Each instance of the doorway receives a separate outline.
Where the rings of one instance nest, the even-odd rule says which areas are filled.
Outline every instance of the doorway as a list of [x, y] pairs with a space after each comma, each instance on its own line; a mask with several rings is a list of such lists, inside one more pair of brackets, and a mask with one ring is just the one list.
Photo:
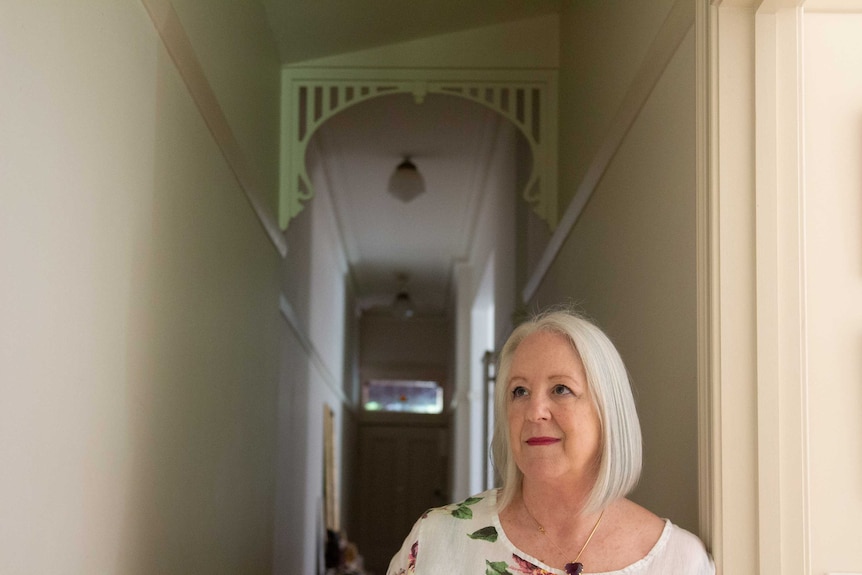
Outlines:
[[358, 462], [354, 525], [354, 537], [362, 555], [368, 572], [377, 575], [385, 573], [390, 560], [400, 547], [415, 521], [429, 508], [444, 505], [449, 502], [449, 427], [445, 416], [408, 413], [365, 413], [358, 432]]

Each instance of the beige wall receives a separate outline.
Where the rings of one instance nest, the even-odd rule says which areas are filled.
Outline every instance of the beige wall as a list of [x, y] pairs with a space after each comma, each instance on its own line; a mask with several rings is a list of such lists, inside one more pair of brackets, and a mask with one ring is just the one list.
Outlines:
[[[694, 532], [698, 529], [695, 170], [695, 136], [694, 33], [690, 30], [658, 79], [573, 228], [565, 238], [554, 261], [531, 300], [532, 307], [572, 301], [611, 335], [630, 372], [644, 435], [645, 463], [642, 479], [632, 498]], [[648, 38], [636, 22], [654, 23], [644, 28], [655, 35], [669, 9], [665, 2], [626, 4], [627, 10], [605, 5], [572, 10], [562, 22], [563, 56], [561, 71], [561, 176], [563, 197], [583, 174], [584, 166], [606, 138], [612, 118], [641, 67], [653, 65], [643, 60], [647, 46], [662, 39]], [[592, 26], [607, 33], [600, 43], [592, 31], [592, 43], [583, 38], [568, 40]], [[628, 35], [629, 28], [638, 28], [638, 35]], [[613, 60], [605, 51], [621, 56]]]
[[560, 151], [559, 204], [561, 213], [565, 210], [612, 125], [629, 89], [643, 63], [644, 57], [673, 4], [673, 0], [652, 0], [644, 2], [632, 2], [625, 0], [607, 0], [602, 2], [566, 3], [560, 31]]
[[707, 491], [711, 549], [720, 573], [757, 573], [760, 552], [756, 521], [758, 513], [757, 402], [753, 396], [757, 391], [756, 214], [754, 160], [755, 140], [753, 84], [755, 64], [754, 11], [750, 6], [727, 4], [710, 12], [709, 18], [714, 27], [714, 44], [710, 45], [710, 61], [706, 63], [711, 91], [708, 159], [714, 164], [710, 166], [709, 197], [708, 261], [704, 263], [708, 270], [708, 355], [701, 358], [710, 381], [708, 399], [711, 404], [703, 415], [710, 424], [710, 487]]
[[862, 40], [862, 14], [810, 13], [804, 19], [805, 161], [805, 246], [808, 331], [807, 375], [810, 419], [807, 434], [809, 444], [811, 573], [862, 571], [862, 531], [858, 520], [862, 515], [862, 341], [862, 163]]
[[248, 162], [257, 178], [256, 184], [262, 201], [273, 214], [277, 213], [279, 168], [278, 164], [280, 96], [280, 62], [276, 44], [270, 34], [265, 12], [256, 2], [237, 2], [233, 0], [172, 0], [172, 4], [177, 12], [221, 108], [229, 119], [232, 131], [240, 147], [244, 161]]
[[[140, 1], [94, 2], [33, 1], [5, 6], [0, 24], [0, 65], [4, 87], [0, 94], [0, 484], [0, 573], [227, 573], [271, 571], [278, 364], [278, 255], [221, 153]], [[233, 42], [251, 42], [261, 30], [247, 30]], [[263, 163], [261, 181], [275, 181], [271, 167]], [[278, 121], [265, 106], [259, 109], [274, 125]], [[238, 59], [223, 64], [260, 68]], [[253, 136], [261, 147], [272, 138]]]
[[294, 65], [301, 67], [395, 67], [412, 68], [435, 67], [466, 68], [557, 68], [559, 58], [558, 39], [558, 15], [548, 15], [540, 17], [434, 36], [335, 56], [304, 61]]

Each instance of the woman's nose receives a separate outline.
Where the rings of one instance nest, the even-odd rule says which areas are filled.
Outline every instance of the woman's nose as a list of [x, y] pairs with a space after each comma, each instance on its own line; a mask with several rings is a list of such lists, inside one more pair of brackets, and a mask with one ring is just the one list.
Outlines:
[[550, 412], [548, 402], [546, 398], [539, 396], [530, 396], [527, 412], [527, 416], [530, 421], [538, 421], [550, 419]]

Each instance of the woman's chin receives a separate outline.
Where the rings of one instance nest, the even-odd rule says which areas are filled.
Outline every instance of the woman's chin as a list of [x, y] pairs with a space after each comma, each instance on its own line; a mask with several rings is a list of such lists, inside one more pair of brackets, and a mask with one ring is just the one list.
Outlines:
[[557, 482], [573, 478], [571, 472], [561, 467], [558, 462], [550, 461], [536, 461], [522, 467], [521, 468], [525, 481], [546, 482]]

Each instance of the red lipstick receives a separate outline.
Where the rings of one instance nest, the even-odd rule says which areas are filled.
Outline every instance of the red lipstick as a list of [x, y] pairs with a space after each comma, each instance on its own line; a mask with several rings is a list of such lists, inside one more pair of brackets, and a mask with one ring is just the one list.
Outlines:
[[533, 446], [541, 446], [550, 445], [559, 442], [560, 440], [559, 438], [551, 437], [532, 437], [526, 440], [526, 444]]

